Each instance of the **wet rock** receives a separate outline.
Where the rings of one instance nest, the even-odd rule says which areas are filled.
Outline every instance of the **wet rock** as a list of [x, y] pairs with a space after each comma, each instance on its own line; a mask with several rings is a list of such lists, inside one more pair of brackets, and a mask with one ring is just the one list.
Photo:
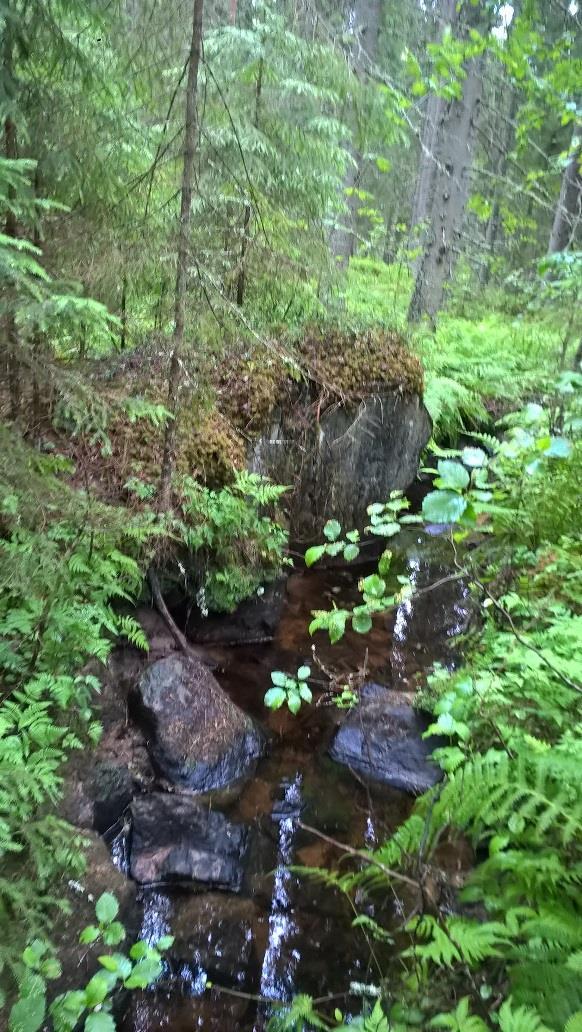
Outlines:
[[208, 668], [196, 660], [177, 655], [159, 660], [148, 667], [139, 681], [137, 692], [139, 712], [150, 734], [148, 745], [153, 760], [160, 773], [171, 782], [201, 793], [223, 788], [253, 774], [257, 759], [264, 753], [265, 737], [253, 720], [234, 704], [220, 686]]
[[174, 1032], [193, 1032], [198, 1029], [207, 1032], [246, 1032], [250, 1026], [244, 1018], [251, 1006], [251, 1002], [245, 999], [237, 998], [213, 990], [200, 997], [183, 996], [176, 993], [169, 997], [165, 993], [135, 992], [128, 994], [127, 1008], [120, 1027], [124, 1032], [166, 1032], [170, 1029]]
[[191, 888], [212, 887], [240, 891], [248, 830], [242, 825], [230, 822], [220, 813], [209, 810], [191, 797], [161, 793], [153, 793], [136, 798], [131, 807], [132, 825], [130, 860], [130, 873], [135, 880], [143, 884], [174, 883], [190, 884]]
[[424, 792], [442, 778], [442, 771], [430, 760], [430, 754], [437, 747], [447, 743], [437, 736], [424, 740], [422, 736], [431, 720], [400, 700], [394, 701], [392, 693], [381, 685], [370, 684], [363, 687], [360, 703], [346, 718], [332, 740], [329, 752], [332, 759], [352, 769], [365, 778], [386, 784], [394, 788], [417, 794]]
[[294, 406], [282, 407], [273, 414], [271, 429], [256, 444], [251, 460], [251, 469], [270, 477], [277, 483], [296, 485], [290, 500], [292, 537], [319, 539], [321, 528], [331, 513], [347, 529], [361, 524], [368, 504], [388, 497], [391, 490], [407, 488], [416, 478], [419, 456], [431, 434], [431, 420], [419, 396], [386, 391], [358, 402], [330, 406], [318, 422], [308, 417], [313, 409], [313, 399], [309, 396]]
[[131, 801], [135, 793], [134, 779], [128, 767], [123, 764], [119, 765], [107, 760], [98, 760], [90, 765], [83, 780], [74, 779], [72, 769], [67, 771], [67, 780], [62, 807], [63, 816], [78, 827], [94, 829], [101, 834], [105, 834], [117, 824]]
[[171, 927], [174, 940], [169, 956], [173, 964], [188, 964], [203, 970], [212, 981], [239, 984], [247, 982], [249, 972], [256, 973], [265, 948], [267, 936], [267, 918], [251, 899], [231, 897], [215, 893], [205, 893], [180, 900]]
[[238, 645], [267, 642], [274, 637], [281, 617], [285, 596], [286, 578], [280, 578], [274, 582], [265, 586], [262, 594], [258, 594], [242, 602], [232, 614], [204, 618], [199, 615], [193, 616], [188, 627], [188, 635], [194, 642], [211, 645]]

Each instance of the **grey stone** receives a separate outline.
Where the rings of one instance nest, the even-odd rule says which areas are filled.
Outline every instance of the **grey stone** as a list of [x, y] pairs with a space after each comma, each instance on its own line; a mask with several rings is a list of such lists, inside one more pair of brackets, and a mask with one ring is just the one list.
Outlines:
[[242, 825], [231, 822], [220, 813], [209, 810], [192, 797], [161, 793], [153, 793], [136, 798], [131, 807], [132, 823], [130, 857], [130, 874], [133, 879], [143, 884], [177, 883], [189, 885], [193, 888], [206, 888], [210, 887], [240, 891], [243, 875], [243, 862], [246, 849], [247, 829]]
[[140, 679], [137, 690], [139, 712], [149, 732], [148, 746], [153, 762], [161, 774], [171, 782], [202, 793], [224, 788], [252, 774], [265, 746], [265, 737], [254, 721], [232, 702], [211, 673], [201, 662], [178, 655], [162, 658], [149, 666]]
[[332, 740], [329, 752], [332, 759], [352, 769], [364, 778], [415, 794], [420, 794], [440, 781], [443, 773], [430, 759], [430, 754], [436, 747], [446, 744], [444, 739], [434, 736], [427, 739], [422, 738], [431, 720], [400, 699], [393, 700], [393, 693], [379, 685], [366, 685], [363, 690], [360, 704], [349, 713]]
[[290, 501], [291, 528], [293, 536], [311, 538], [320, 535], [323, 523], [332, 515], [347, 529], [360, 525], [368, 504], [388, 498], [390, 491], [409, 487], [417, 474], [419, 457], [431, 435], [431, 420], [420, 398], [392, 392], [367, 398], [359, 403], [333, 406], [322, 415], [320, 422], [307, 419], [313, 400], [305, 397], [299, 404], [274, 412], [271, 428], [256, 444], [251, 459], [251, 469], [270, 477], [278, 483], [295, 485]]

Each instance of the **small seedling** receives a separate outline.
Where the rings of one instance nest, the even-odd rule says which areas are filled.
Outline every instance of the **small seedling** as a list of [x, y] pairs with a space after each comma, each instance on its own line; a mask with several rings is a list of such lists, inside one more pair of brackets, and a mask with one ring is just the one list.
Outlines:
[[274, 686], [267, 690], [264, 699], [265, 705], [272, 710], [276, 710], [286, 703], [290, 711], [294, 716], [298, 713], [303, 702], [312, 703], [312, 693], [306, 681], [311, 676], [311, 669], [308, 665], [299, 666], [295, 677], [289, 675], [282, 671], [273, 671], [270, 676]]

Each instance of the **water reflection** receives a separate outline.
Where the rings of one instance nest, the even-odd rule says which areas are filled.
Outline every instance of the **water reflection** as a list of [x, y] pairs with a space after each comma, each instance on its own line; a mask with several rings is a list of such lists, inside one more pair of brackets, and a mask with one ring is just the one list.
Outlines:
[[[279, 819], [277, 866], [275, 871], [268, 927], [268, 939], [262, 965], [260, 981], [260, 994], [268, 999], [279, 1000], [290, 1000], [295, 988], [295, 976], [300, 956], [298, 949], [285, 950], [285, 946], [300, 931], [293, 917], [291, 891], [293, 877], [287, 868], [293, 861], [294, 844], [298, 818], [302, 804], [302, 776], [299, 772], [285, 788], [281, 810], [290, 814]], [[263, 1008], [254, 1032], [260, 1032], [266, 1015]]]

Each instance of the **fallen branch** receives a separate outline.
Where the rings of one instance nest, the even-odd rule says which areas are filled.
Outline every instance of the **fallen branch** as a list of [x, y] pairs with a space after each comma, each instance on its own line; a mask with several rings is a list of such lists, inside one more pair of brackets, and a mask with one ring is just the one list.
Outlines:
[[166, 625], [176, 644], [177, 648], [190, 658], [204, 662], [204, 653], [192, 646], [183, 633], [179, 629], [167, 607], [162, 594], [161, 589], [157, 575], [152, 566], [147, 573], [154, 603], [162, 619]]

